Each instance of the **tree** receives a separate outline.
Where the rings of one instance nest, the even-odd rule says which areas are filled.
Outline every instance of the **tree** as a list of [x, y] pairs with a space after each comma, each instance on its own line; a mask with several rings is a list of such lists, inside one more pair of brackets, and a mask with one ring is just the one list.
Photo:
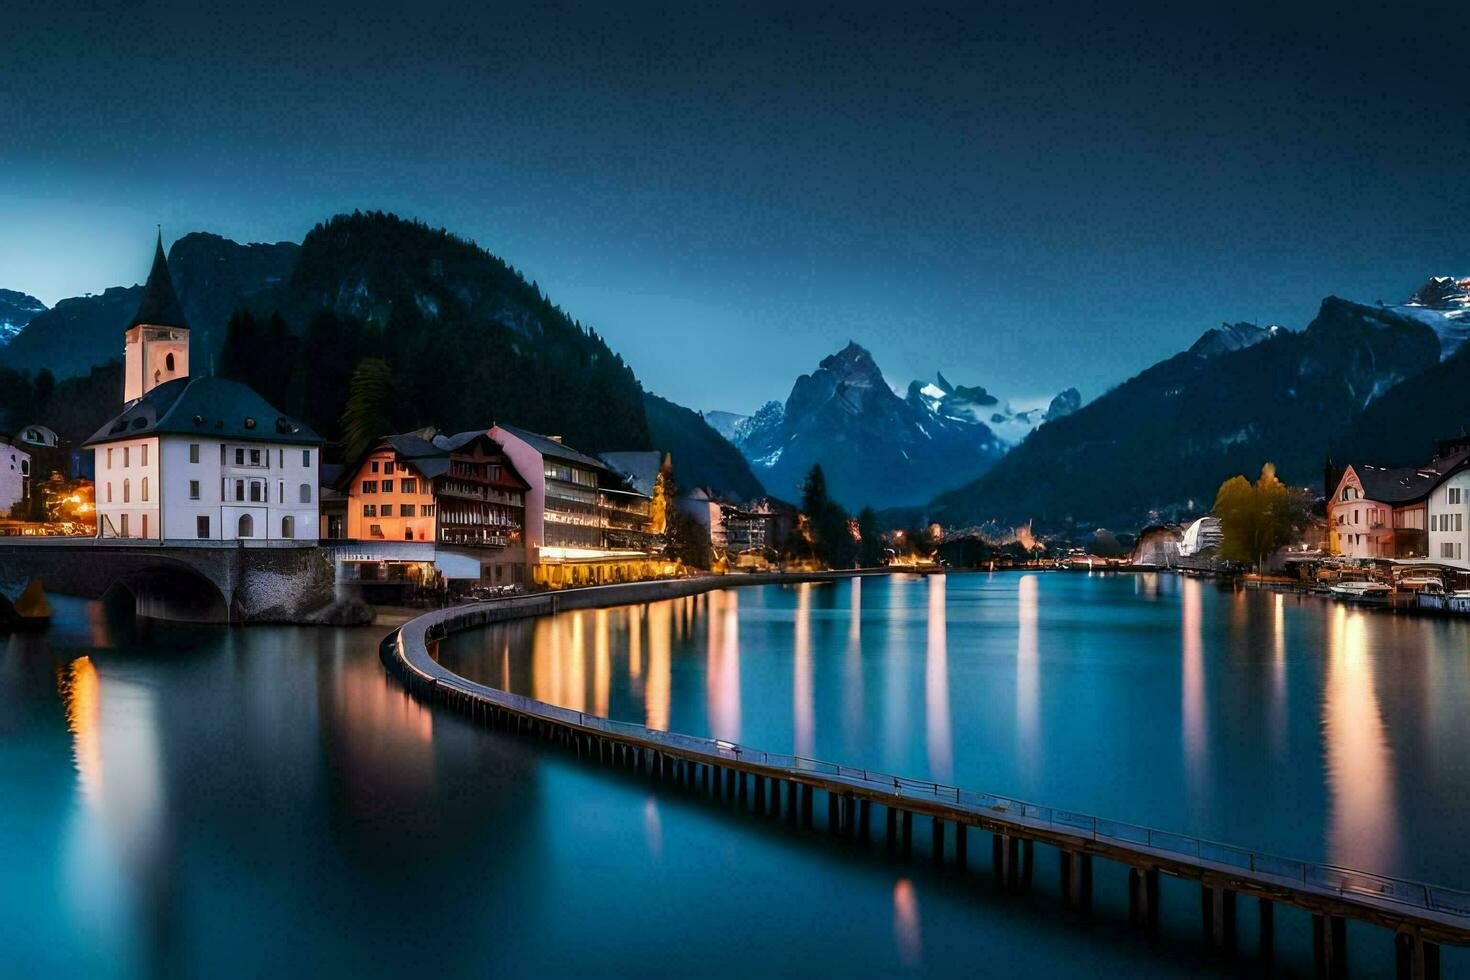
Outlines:
[[819, 464], [813, 466], [802, 486], [803, 500], [802, 510], [809, 520], [813, 549], [816, 558], [831, 568], [851, 568], [857, 557], [857, 545], [853, 537], [850, 518], [846, 511], [828, 496], [825, 476]]
[[347, 460], [355, 459], [368, 449], [376, 440], [394, 431], [391, 412], [395, 394], [392, 370], [382, 358], [370, 357], [362, 360], [353, 372], [346, 406], [341, 418], [343, 452]]
[[1226, 480], [1219, 489], [1213, 509], [1214, 515], [1220, 519], [1222, 539], [1220, 550], [1221, 556], [1229, 560], [1251, 562], [1261, 568], [1267, 556], [1288, 542], [1292, 533], [1292, 506], [1290, 491], [1277, 477], [1274, 465], [1269, 462], [1263, 465], [1260, 476], [1253, 485], [1241, 474]]

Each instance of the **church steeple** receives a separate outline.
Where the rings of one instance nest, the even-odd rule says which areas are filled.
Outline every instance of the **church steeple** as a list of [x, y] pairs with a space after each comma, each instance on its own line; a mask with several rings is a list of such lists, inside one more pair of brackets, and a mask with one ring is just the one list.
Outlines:
[[162, 245], [160, 228], [153, 263], [138, 309], [125, 332], [124, 371], [124, 402], [131, 402], [161, 384], [189, 376], [189, 327], [173, 285]]
[[129, 324], [129, 328], [143, 324], [155, 326], [190, 329], [173, 285], [162, 243], [160, 228], [153, 262], [137, 312]]

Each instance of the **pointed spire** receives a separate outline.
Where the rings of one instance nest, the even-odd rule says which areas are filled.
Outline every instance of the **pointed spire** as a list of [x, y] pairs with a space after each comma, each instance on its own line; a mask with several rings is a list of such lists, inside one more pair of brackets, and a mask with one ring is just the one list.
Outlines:
[[128, 328], [141, 324], [188, 329], [189, 327], [173, 285], [162, 243], [160, 226], [158, 233], [154, 261], [137, 311]]

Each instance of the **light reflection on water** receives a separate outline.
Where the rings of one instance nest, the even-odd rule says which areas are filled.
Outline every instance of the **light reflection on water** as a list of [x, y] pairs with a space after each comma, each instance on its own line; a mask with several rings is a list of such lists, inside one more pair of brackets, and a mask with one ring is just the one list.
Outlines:
[[[701, 602], [681, 600], [612, 611], [595, 619], [595, 648], [609, 654], [612, 716], [649, 719], [650, 725], [985, 790], [1291, 856], [1450, 883], [1470, 866], [1450, 842], [1445, 809], [1414, 803], [1470, 795], [1470, 773], [1444, 752], [1396, 753], [1395, 743], [1443, 746], [1467, 735], [1466, 624], [1351, 610], [1312, 598], [1224, 589], [1198, 578], [1033, 574], [886, 578], [714, 592]], [[510, 643], [538, 664], [535, 674], [581, 676], [575, 664], [543, 665], [545, 658], [576, 658], [580, 647], [553, 641], [576, 617], [564, 616], [527, 630], [514, 626], [445, 644], [447, 665], [481, 678], [479, 643]], [[1407, 668], [1426, 679], [1385, 705], [1378, 692], [1385, 674]], [[583, 696], [540, 685], [524, 688], [514, 668], [511, 687], [571, 707]], [[645, 683], [636, 674], [640, 624], [649, 655]], [[1293, 705], [1319, 705], [1318, 717], [1289, 709]]]

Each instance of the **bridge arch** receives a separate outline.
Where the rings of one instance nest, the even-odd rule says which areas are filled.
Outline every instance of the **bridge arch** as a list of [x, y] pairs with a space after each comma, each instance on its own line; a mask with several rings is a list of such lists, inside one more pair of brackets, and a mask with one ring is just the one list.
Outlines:
[[162, 556], [149, 557], [117, 572], [102, 594], [104, 600], [116, 597], [117, 593], [124, 592], [132, 597], [136, 616], [181, 622], [208, 623], [226, 623], [232, 620], [230, 598], [217, 582], [187, 563]]

